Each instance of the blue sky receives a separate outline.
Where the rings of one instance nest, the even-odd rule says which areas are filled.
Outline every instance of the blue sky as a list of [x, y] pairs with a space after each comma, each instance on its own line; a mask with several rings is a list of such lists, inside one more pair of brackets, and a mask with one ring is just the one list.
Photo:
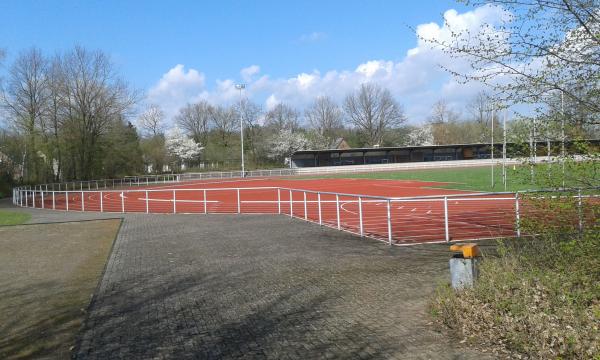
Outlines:
[[[474, 14], [480, 19], [494, 18], [493, 11], [477, 13], [453, 1], [227, 1], [22, 1], [3, 0], [0, 4], [0, 47], [8, 51], [7, 66], [19, 52], [32, 46], [40, 47], [46, 54], [67, 50], [77, 43], [91, 49], [101, 49], [110, 54], [123, 77], [134, 87], [148, 93], [147, 101], [161, 104], [171, 116], [182, 104], [202, 98], [225, 103], [233, 100], [230, 84], [240, 81], [249, 82], [248, 96], [267, 108], [282, 100], [302, 108], [313, 96], [327, 94], [341, 101], [344, 95], [364, 81], [380, 82], [391, 90], [406, 109], [412, 123], [425, 120], [431, 101], [444, 97], [458, 108], [464, 105], [447, 74], [439, 70], [435, 61], [445, 61], [442, 55], [407, 58], [408, 51], [419, 47], [415, 33], [409, 28], [434, 23], [431, 34], [443, 28], [443, 13], [455, 8], [454, 16], [461, 21]], [[464, 93], [472, 96], [474, 87]], [[356, 74], [362, 64], [365, 71]]]

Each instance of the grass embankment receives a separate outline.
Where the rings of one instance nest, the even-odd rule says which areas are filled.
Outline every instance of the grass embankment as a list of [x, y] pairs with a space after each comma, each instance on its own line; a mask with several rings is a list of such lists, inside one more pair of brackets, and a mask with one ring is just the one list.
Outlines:
[[94, 221], [2, 227], [0, 231], [0, 286], [2, 293], [0, 301], [0, 359], [42, 358], [66, 359], [71, 357], [70, 348], [74, 345], [75, 337], [85, 317], [85, 311], [96, 288], [120, 224], [120, 220]]
[[447, 285], [440, 286], [430, 306], [431, 313], [438, 324], [452, 332], [466, 342], [507, 354], [513, 359], [521, 355], [530, 358], [557, 359], [600, 359], [600, 227], [597, 221], [600, 204], [587, 204], [585, 209], [586, 229], [578, 235], [577, 220], [577, 207], [566, 204], [550, 204], [545, 200], [540, 200], [546, 203], [547, 213], [532, 219], [524, 219], [523, 229], [527, 233], [540, 234], [532, 238], [501, 242], [498, 257], [485, 257], [481, 265], [479, 280], [473, 289], [456, 292]]
[[[409, 170], [363, 173], [356, 173], [325, 175], [319, 175], [303, 177], [300, 179], [333, 178], [357, 178], [376, 179], [399, 180], [415, 180], [437, 182], [445, 182], [449, 184], [438, 186], [442, 188], [476, 191], [493, 192], [505, 191], [502, 180], [502, 170], [501, 166], [496, 166], [494, 170], [494, 188], [491, 184], [491, 167], [446, 168], [440, 169]], [[538, 189], [546, 186], [531, 183], [528, 166], [509, 166], [507, 169], [507, 190], [512, 192], [517, 191]], [[536, 169], [537, 174], [546, 175], [545, 166], [538, 165]], [[568, 186], [573, 184], [565, 184]]]
[[0, 226], [11, 225], [15, 225], [22, 224], [28, 221], [31, 217], [30, 215], [26, 213], [12, 212], [0, 210]]

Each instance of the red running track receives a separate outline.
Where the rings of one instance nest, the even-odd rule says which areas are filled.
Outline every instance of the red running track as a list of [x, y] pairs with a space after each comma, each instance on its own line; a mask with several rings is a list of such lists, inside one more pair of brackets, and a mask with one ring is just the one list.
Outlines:
[[[213, 179], [100, 191], [50, 192], [31, 194], [25, 198], [23, 205], [70, 211], [177, 213], [201, 214], [206, 213], [244, 213], [285, 214], [359, 234], [367, 236], [388, 241], [388, 200], [371, 197], [401, 198], [422, 196], [465, 195], [464, 191], [434, 188], [445, 184], [429, 182], [361, 179], [271, 179]], [[515, 200], [510, 194], [505, 196], [483, 197], [450, 197], [447, 202], [448, 216], [448, 232], [450, 240], [463, 240], [515, 236]], [[391, 233], [394, 244], [404, 244], [446, 241], [445, 205], [443, 197], [426, 199], [394, 199], [389, 202]], [[322, 192], [342, 193], [347, 195], [328, 194]]]

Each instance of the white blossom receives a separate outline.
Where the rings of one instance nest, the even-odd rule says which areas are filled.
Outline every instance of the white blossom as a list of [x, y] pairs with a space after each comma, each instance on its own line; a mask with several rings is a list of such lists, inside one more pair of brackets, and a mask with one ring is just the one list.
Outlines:
[[197, 143], [192, 139], [188, 137], [182, 132], [180, 128], [175, 127], [166, 134], [165, 143], [168, 152], [179, 160], [188, 161], [186, 160], [191, 160], [198, 156], [203, 148]]
[[305, 149], [309, 146], [309, 141], [303, 133], [299, 132], [294, 132], [289, 129], [283, 129], [278, 133], [271, 137], [267, 143], [267, 156], [273, 159], [280, 159], [291, 156], [294, 152]]
[[431, 125], [427, 124], [420, 127], [418, 127], [411, 131], [408, 135], [408, 141], [407, 145], [412, 146], [426, 146], [433, 145], [434, 139]]

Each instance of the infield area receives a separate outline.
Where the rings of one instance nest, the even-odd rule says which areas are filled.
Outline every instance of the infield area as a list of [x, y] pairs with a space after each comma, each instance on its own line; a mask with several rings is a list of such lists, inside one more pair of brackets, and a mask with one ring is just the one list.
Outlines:
[[37, 192], [26, 196], [25, 201], [29, 207], [74, 211], [80, 211], [204, 214], [277, 214], [286, 215], [399, 245], [430, 242], [479, 239], [514, 236], [516, 232], [515, 218], [516, 202], [513, 194], [491, 195], [469, 191], [448, 189], [449, 183], [403, 180], [347, 179], [233, 178], [164, 183], [150, 183], [108, 190], [81, 189], [81, 190]]

